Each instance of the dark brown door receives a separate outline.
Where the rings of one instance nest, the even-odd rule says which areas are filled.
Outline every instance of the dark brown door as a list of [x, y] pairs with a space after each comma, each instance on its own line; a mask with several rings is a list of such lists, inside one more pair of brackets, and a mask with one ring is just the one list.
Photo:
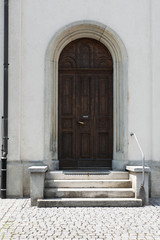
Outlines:
[[65, 47], [60, 56], [59, 65], [59, 110], [59, 131], [58, 135], [59, 139], [58, 146], [59, 150], [60, 169], [89, 169], [106, 168], [111, 169], [113, 146], [113, 69], [112, 58], [108, 50], [98, 41], [91, 39], [82, 38], [72, 42]]

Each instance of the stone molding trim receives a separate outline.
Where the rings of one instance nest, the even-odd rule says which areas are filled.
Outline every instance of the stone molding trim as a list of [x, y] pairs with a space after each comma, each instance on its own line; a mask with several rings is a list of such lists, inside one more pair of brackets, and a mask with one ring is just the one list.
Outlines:
[[128, 60], [126, 48], [117, 33], [116, 33], [106, 25], [97, 22], [91, 21], [78, 21], [65, 26], [59, 31], [54, 35], [50, 42], [46, 51], [45, 62], [45, 114], [44, 118], [45, 122], [44, 137], [44, 149], [45, 157], [44, 155], [45, 162], [51, 169], [55, 169], [58, 165], [53, 163], [54, 161], [57, 162], [58, 158], [58, 62], [60, 54], [64, 47], [70, 42], [79, 38], [90, 38], [98, 40], [106, 46], [112, 55], [114, 72], [113, 71], [114, 99], [114, 107], [113, 112], [114, 116], [113, 129], [113, 159], [118, 160], [126, 160], [128, 155], [128, 114], [127, 93], [128, 89], [127, 85], [128, 81]]

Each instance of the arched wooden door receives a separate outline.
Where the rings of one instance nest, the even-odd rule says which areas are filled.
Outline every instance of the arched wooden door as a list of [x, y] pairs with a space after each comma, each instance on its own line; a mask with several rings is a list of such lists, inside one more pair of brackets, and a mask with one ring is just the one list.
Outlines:
[[113, 63], [111, 55], [107, 48], [101, 43], [93, 39], [86, 38], [83, 38], [70, 42], [63, 50], [59, 59], [59, 81], [58, 90], [59, 98], [58, 109], [59, 113], [58, 128], [58, 156], [60, 163], [60, 169], [91, 169], [104, 168], [111, 169], [113, 150]]

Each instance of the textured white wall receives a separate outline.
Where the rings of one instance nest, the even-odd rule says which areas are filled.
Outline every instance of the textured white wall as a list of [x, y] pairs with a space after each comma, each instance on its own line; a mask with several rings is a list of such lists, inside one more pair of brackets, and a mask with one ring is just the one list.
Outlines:
[[14, 160], [20, 160], [21, 158], [20, 144], [21, 138], [21, 132], [20, 134], [21, 128], [21, 82], [22, 78], [21, 73], [22, 66], [21, 45], [21, 6], [20, 1], [9, 1], [9, 156], [8, 154], [9, 159]]
[[[13, 160], [43, 160], [44, 154], [44, 89], [45, 71], [44, 67], [45, 53], [50, 40], [59, 29], [70, 23], [81, 20], [92, 20], [100, 22], [113, 29], [119, 35], [127, 49], [128, 55], [128, 117], [129, 123], [128, 127], [129, 131], [135, 131], [141, 143], [148, 160], [154, 159], [159, 160], [160, 151], [158, 145], [158, 137], [157, 126], [160, 121], [160, 111], [157, 103], [160, 98], [158, 94], [160, 63], [160, 53], [158, 53], [160, 39], [159, 26], [159, 14], [160, 2], [157, 0], [152, 0], [152, 8], [149, 0], [136, 0], [132, 1], [124, 0], [48, 0], [25, 0], [21, 1], [13, 0], [10, 3], [10, 105], [10, 123], [9, 127], [10, 133], [10, 151], [9, 158]], [[134, 140], [129, 137], [128, 156], [130, 160], [137, 160], [141, 158]], [[151, 25], [151, 15], [154, 20]], [[151, 69], [152, 61], [154, 65]]]
[[160, 26], [160, 4], [159, 0], [154, 0], [151, 7], [152, 7], [152, 23], [151, 27], [152, 31], [152, 52], [151, 50], [152, 58], [152, 160], [159, 161], [160, 161], [160, 30], [159, 32]]

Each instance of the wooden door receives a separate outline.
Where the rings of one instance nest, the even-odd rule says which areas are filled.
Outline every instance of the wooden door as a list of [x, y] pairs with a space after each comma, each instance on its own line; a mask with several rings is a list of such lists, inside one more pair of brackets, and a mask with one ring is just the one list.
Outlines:
[[113, 67], [112, 58], [108, 50], [98, 41], [91, 39], [82, 38], [72, 42], [65, 47], [60, 56], [59, 65], [59, 98], [58, 109], [59, 113], [58, 148], [58, 155], [60, 163], [60, 169], [89, 169], [106, 168], [111, 169], [113, 146]]

